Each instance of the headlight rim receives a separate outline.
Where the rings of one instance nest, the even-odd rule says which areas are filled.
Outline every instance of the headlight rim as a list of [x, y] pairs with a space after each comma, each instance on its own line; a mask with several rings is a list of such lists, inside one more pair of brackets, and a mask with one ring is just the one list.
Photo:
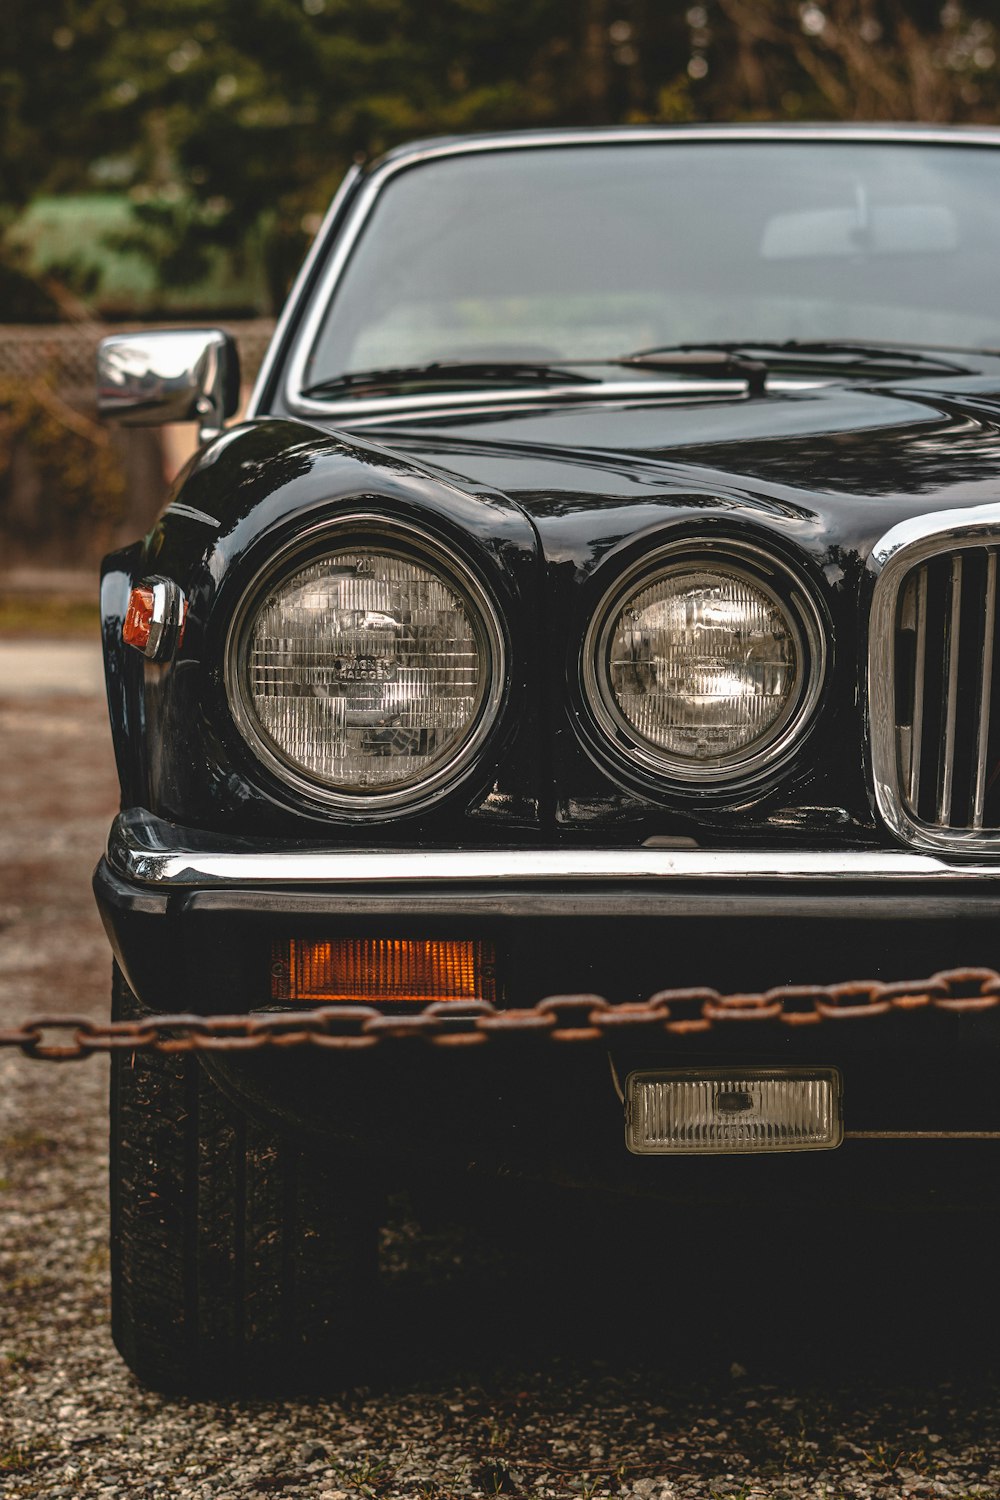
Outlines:
[[[587, 621], [579, 658], [582, 698], [601, 746], [622, 769], [667, 792], [723, 795], [741, 790], [784, 768], [813, 726], [827, 677], [830, 638], [819, 604], [799, 571], [776, 552], [755, 541], [729, 536], [698, 537], [689, 533], [661, 542], [618, 571], [599, 597]], [[676, 565], [695, 571], [700, 565], [710, 572], [713, 566], [740, 575], [775, 598], [795, 636], [802, 669], [797, 692], [779, 719], [776, 734], [718, 762], [698, 763], [649, 748], [616, 705], [607, 670], [607, 647], [620, 608], [644, 585]]]
[[[256, 764], [305, 801], [351, 821], [367, 822], [382, 817], [419, 811], [452, 793], [478, 762], [499, 721], [508, 690], [508, 645], [502, 618], [488, 587], [467, 559], [444, 540], [412, 520], [367, 509], [345, 512], [313, 523], [276, 549], [243, 586], [227, 628], [224, 649], [223, 683], [230, 719]], [[484, 656], [484, 685], [471, 726], [455, 753], [429, 775], [397, 787], [360, 793], [346, 792], [311, 777], [286, 760], [257, 717], [249, 692], [246, 665], [247, 646], [257, 613], [270, 592], [314, 560], [350, 546], [377, 548], [384, 540], [386, 553], [436, 570], [461, 599]]]

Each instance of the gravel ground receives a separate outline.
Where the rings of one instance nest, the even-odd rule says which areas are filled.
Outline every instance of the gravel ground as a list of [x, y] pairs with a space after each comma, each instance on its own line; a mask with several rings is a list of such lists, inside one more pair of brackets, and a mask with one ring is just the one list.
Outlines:
[[[391, 1317], [381, 1331], [381, 1384], [290, 1399], [213, 1403], [167, 1400], [137, 1387], [109, 1339], [106, 1230], [106, 1066], [98, 1060], [57, 1068], [0, 1055], [0, 1489], [4, 1497], [173, 1497], [177, 1500], [242, 1500], [279, 1495], [305, 1500], [430, 1500], [500, 1494], [518, 1497], [620, 1496], [643, 1500], [776, 1500], [780, 1497], [1000, 1497], [1000, 1406], [993, 1344], [996, 1241], [915, 1222], [894, 1232], [860, 1221], [832, 1233], [832, 1225], [795, 1223], [795, 1234], [735, 1223], [696, 1238], [679, 1226], [616, 1216], [596, 1255], [585, 1231], [534, 1219], [503, 1233], [442, 1231], [418, 1238], [401, 1207], [385, 1243]], [[109, 741], [98, 697], [0, 699], [0, 1025], [46, 1008], [105, 1013], [110, 962], [87, 882], [115, 803]]]

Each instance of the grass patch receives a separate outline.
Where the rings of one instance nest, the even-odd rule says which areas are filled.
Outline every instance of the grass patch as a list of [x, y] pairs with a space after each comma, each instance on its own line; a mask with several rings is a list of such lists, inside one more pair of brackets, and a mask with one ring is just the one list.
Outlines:
[[58, 1140], [35, 1129], [19, 1130], [0, 1138], [0, 1151], [13, 1155], [35, 1158], [42, 1158], [55, 1155], [59, 1148]]
[[31, 1471], [35, 1466], [41, 1451], [37, 1445], [30, 1443], [17, 1443], [6, 1449], [0, 1449], [0, 1473], [26, 1473]]
[[930, 1464], [926, 1450], [922, 1447], [911, 1450], [880, 1442], [876, 1442], [870, 1449], [862, 1450], [868, 1463], [882, 1475], [889, 1476], [901, 1465], [922, 1475], [928, 1475]]
[[83, 1269], [92, 1274], [97, 1274], [106, 1271], [110, 1264], [110, 1250], [108, 1246], [102, 1243], [90, 1251], [84, 1258], [81, 1264]]
[[354, 1486], [371, 1485], [391, 1477], [390, 1459], [386, 1458], [377, 1459], [365, 1457], [355, 1466], [345, 1470], [344, 1477]]
[[54, 638], [68, 637], [98, 639], [100, 631], [99, 607], [96, 598], [97, 586], [95, 577], [95, 596], [93, 600], [70, 596], [28, 595], [0, 595], [0, 638], [22, 638], [31, 637]]

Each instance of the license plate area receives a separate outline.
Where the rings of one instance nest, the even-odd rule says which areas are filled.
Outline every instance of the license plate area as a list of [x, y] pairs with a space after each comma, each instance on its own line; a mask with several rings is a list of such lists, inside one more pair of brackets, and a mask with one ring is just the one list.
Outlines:
[[842, 1079], [837, 1068], [755, 1068], [720, 1067], [630, 1072], [625, 1083], [625, 1128], [627, 1148], [636, 1155], [681, 1155], [762, 1154], [836, 1149], [843, 1140]]

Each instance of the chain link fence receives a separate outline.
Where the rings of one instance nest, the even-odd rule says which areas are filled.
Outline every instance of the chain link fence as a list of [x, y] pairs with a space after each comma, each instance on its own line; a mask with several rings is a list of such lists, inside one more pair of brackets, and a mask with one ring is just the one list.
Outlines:
[[[112, 330], [97, 321], [55, 325], [0, 325], [0, 380], [26, 384], [38, 379], [45, 379], [65, 401], [83, 411], [94, 409], [96, 351], [100, 339]], [[273, 319], [258, 319], [220, 324], [235, 338], [239, 351], [245, 384], [252, 384], [261, 363], [274, 327]], [[133, 324], [114, 328], [115, 332], [138, 331], [149, 325]], [[162, 327], [191, 325], [157, 324]]]
[[[56, 325], [9, 325], [0, 327], [0, 572], [30, 567], [93, 569], [104, 552], [145, 532], [162, 507], [168, 481], [185, 456], [170, 429], [112, 429], [97, 420], [95, 405], [95, 368], [97, 345], [110, 329], [96, 320]], [[245, 390], [250, 390], [274, 328], [272, 319], [222, 323], [235, 339], [240, 355]], [[147, 325], [124, 325], [115, 331], [136, 331]]]

